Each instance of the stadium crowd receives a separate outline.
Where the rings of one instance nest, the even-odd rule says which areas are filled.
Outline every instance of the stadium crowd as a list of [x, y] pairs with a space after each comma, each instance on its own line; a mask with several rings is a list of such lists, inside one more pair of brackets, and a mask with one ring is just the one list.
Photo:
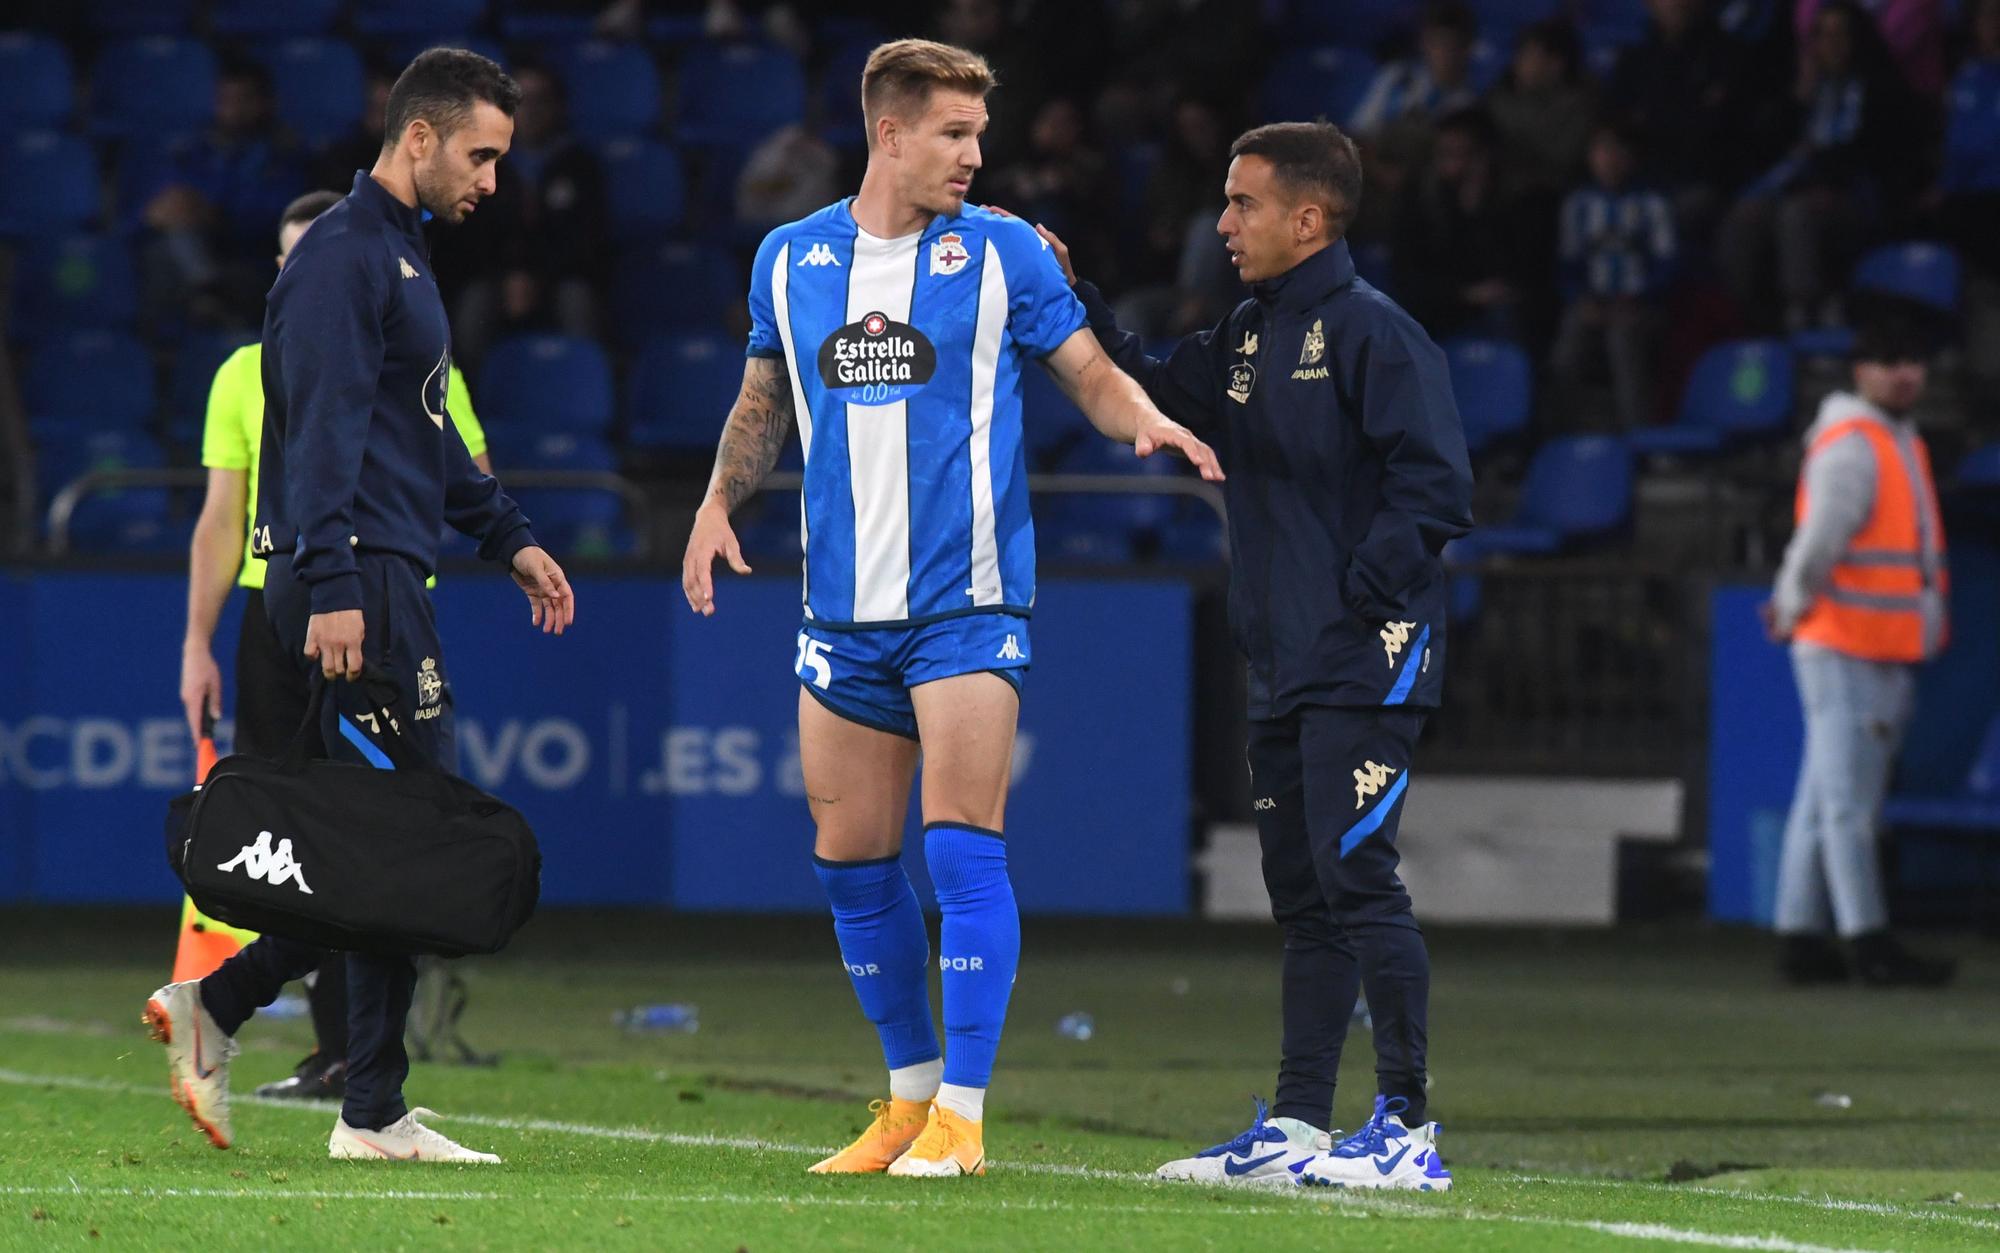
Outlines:
[[[305, 190], [345, 188], [379, 148], [388, 82], [415, 48], [453, 42], [495, 55], [522, 84], [518, 129], [495, 195], [464, 228], [433, 240], [455, 342], [501, 468], [620, 470], [672, 501], [697, 490], [740, 370], [748, 257], [766, 230], [853, 189], [864, 153], [854, 84], [862, 58], [882, 38], [919, 31], [982, 52], [1001, 79], [975, 199], [1046, 224], [1068, 242], [1128, 325], [1156, 341], [1213, 324], [1242, 294], [1213, 229], [1229, 139], [1258, 120], [1327, 116], [1362, 141], [1369, 189], [1350, 235], [1361, 274], [1402, 301], [1449, 350], [1486, 503], [1545, 523], [1523, 552], [1565, 547], [1624, 526], [1631, 508], [1574, 520], [1539, 516], [1533, 500], [1610, 455], [1628, 465], [1787, 444], [1812, 396], [1793, 375], [1843, 353], [1855, 288], [1886, 289], [1953, 315], [1942, 407], [1994, 390], [2000, 299], [2000, 0], [1262, 0], [855, 2], [565, 5], [556, 0], [306, 0], [277, 6], [246, 0], [29, 1], [0, 36], [0, 238], [14, 255], [7, 325], [38, 517], [60, 485], [91, 467], [190, 463], [213, 368], [259, 328], [280, 209]], [[1213, 531], [1179, 537], [1173, 511], [1127, 502], [1052, 516], [1049, 542], [1075, 557], [1213, 553]], [[78, 513], [77, 546], [180, 550], [190, 521], [141, 491]], [[1038, 467], [1093, 472], [1132, 468], [1079, 439], [1081, 416], [1031, 379], [1027, 416]], [[604, 554], [630, 542], [612, 512], [553, 493], [527, 503], [554, 518], [556, 543]], [[794, 546], [781, 509], [753, 542]], [[1947, 462], [1977, 440], [1945, 438]]]

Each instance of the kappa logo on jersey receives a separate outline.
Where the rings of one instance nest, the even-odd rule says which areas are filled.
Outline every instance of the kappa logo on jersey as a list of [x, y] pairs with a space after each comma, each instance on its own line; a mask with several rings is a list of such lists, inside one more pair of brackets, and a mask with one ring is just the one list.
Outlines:
[[1236, 350], [1239, 354], [1246, 357], [1253, 356], [1257, 353], [1259, 345], [1259, 338], [1257, 334], [1245, 332], [1243, 341]]
[[1357, 811], [1364, 806], [1366, 798], [1378, 794], [1385, 783], [1399, 771], [1394, 768], [1367, 761], [1363, 766], [1353, 772]]
[[1411, 631], [1416, 627], [1415, 622], [1389, 622], [1381, 629], [1379, 636], [1384, 646], [1388, 666], [1393, 669], [1398, 655], [1408, 643]]
[[909, 398], [929, 382], [936, 369], [936, 349], [930, 340], [913, 326], [892, 320], [880, 312], [871, 312], [856, 322], [843, 326], [823, 341], [818, 354], [818, 370], [825, 387], [851, 404], [884, 405]]
[[841, 263], [829, 244], [821, 242], [813, 245], [796, 264], [799, 268], [810, 266], [817, 268], [829, 265], [840, 267]]
[[302, 864], [296, 861], [292, 849], [292, 842], [288, 839], [279, 840], [274, 852], [272, 845], [273, 833], [266, 830], [260, 832], [254, 842], [243, 847], [235, 857], [217, 867], [219, 871], [228, 872], [241, 867], [251, 879], [264, 881], [274, 887], [283, 886], [287, 881], [295, 883], [301, 894], [313, 894], [304, 877]]
[[1024, 656], [1016, 635], [1010, 633], [1006, 637], [1004, 642], [997, 654], [997, 659], [1006, 661], [1019, 660]]
[[954, 232], [941, 235], [930, 247], [930, 276], [957, 274], [963, 270], [971, 258], [971, 254], [966, 250], [962, 237]]
[[406, 258], [399, 257], [399, 264], [402, 277], [406, 279], [414, 279], [420, 277], [419, 273]]
[[1256, 374], [1255, 368], [1246, 362], [1238, 362], [1230, 368], [1228, 385], [1226, 391], [1229, 398], [1240, 404], [1247, 404], [1254, 385]]

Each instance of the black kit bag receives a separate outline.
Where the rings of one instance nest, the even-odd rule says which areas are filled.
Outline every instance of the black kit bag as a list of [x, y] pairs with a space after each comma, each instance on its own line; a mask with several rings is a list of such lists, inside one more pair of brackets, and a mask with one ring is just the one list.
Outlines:
[[[438, 767], [415, 744], [397, 733], [381, 737], [393, 770], [308, 756], [321, 742], [319, 723], [329, 684], [315, 674], [306, 716], [282, 760], [236, 754], [220, 760], [200, 787], [169, 802], [166, 826], [167, 860], [200, 911], [225, 923], [333, 950], [383, 955], [426, 954], [450, 957], [498, 953], [533, 913], [539, 899], [541, 859], [535, 835], [519, 811]], [[360, 682], [383, 727], [401, 698], [394, 678], [370, 666]]]

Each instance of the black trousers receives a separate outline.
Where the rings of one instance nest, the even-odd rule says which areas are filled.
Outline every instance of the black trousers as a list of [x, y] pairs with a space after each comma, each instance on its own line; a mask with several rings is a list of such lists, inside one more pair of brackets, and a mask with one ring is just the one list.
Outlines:
[[[405, 557], [365, 552], [358, 554], [363, 593], [364, 657], [397, 678], [403, 695], [388, 724], [355, 686], [338, 681], [324, 706], [319, 730], [326, 756], [390, 768], [379, 745], [385, 736], [399, 733], [441, 764], [455, 761], [452, 699], [423, 570]], [[345, 960], [348, 993], [347, 1090], [342, 1116], [351, 1127], [380, 1129], [407, 1113], [401, 1088], [409, 1070], [404, 1034], [417, 976], [412, 958], [348, 954]], [[243, 949], [201, 983], [202, 1001], [224, 1031], [234, 1035], [256, 1010], [274, 1001], [285, 983], [311, 973], [327, 956], [324, 950], [268, 934]], [[316, 664], [302, 655], [311, 610], [307, 587], [293, 578], [289, 557], [275, 557], [269, 564], [263, 605], [278, 644], [307, 682]]]
[[1398, 870], [1396, 840], [1412, 756], [1425, 714], [1409, 709], [1305, 707], [1285, 717], [1250, 724], [1249, 755], [1264, 874], [1273, 914], [1284, 933], [1282, 1058], [1273, 1113], [1329, 1129], [1338, 1067], [1346, 1034], [1362, 985], [1373, 1017], [1378, 1092], [1408, 1101], [1404, 1116], [1411, 1123], [1423, 1119], [1429, 959]]

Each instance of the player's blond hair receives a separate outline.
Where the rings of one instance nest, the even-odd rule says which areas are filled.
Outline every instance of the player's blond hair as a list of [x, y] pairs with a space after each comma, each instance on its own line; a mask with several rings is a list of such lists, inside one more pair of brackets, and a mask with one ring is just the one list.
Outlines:
[[926, 109], [932, 91], [940, 88], [985, 97], [998, 83], [986, 59], [973, 51], [934, 41], [910, 38], [882, 44], [873, 50], [863, 70], [861, 92], [870, 148], [875, 144], [878, 119], [888, 112], [913, 119]]

